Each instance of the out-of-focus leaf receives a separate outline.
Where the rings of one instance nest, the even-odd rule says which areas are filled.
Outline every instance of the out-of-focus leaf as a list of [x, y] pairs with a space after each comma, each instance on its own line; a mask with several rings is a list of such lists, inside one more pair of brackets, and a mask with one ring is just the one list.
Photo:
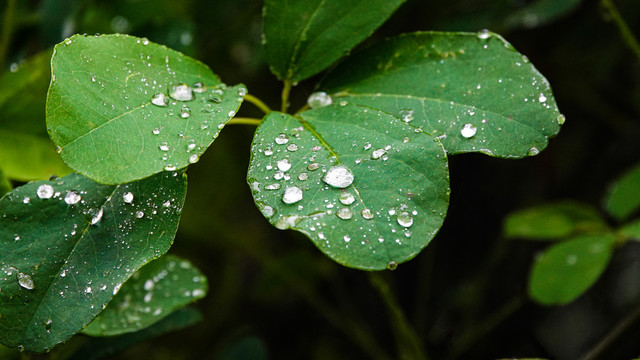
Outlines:
[[308, 236], [318, 248], [337, 262], [350, 267], [373, 270], [391, 268], [412, 258], [426, 246], [442, 225], [448, 205], [449, 185], [447, 158], [440, 142], [427, 134], [418, 132], [395, 117], [366, 107], [330, 105], [301, 113], [299, 117], [273, 112], [266, 117], [256, 132], [252, 147], [252, 155], [247, 179], [258, 207], [274, 226], [280, 229], [294, 229]]
[[593, 285], [605, 269], [609, 261], [613, 251], [615, 240], [615, 236], [611, 234], [601, 234], [597, 235], [583, 235], [552, 246], [535, 260], [529, 279], [529, 295], [538, 302], [545, 305], [563, 305], [575, 300]]
[[29, 59], [14, 72], [6, 72], [0, 79], [0, 164], [9, 178], [21, 181], [40, 180], [48, 179], [52, 175], [64, 176], [71, 172], [55, 151], [55, 146], [48, 137], [45, 122], [45, 103], [47, 90], [50, 80], [50, 65], [51, 51], [45, 51]]
[[626, 219], [637, 211], [640, 207], [640, 165], [633, 168], [623, 175], [616, 181], [612, 185], [609, 192], [606, 197], [605, 202], [605, 208], [614, 218], [621, 221]]
[[11, 347], [16, 347], [32, 352], [42, 352], [67, 339], [88, 324], [116, 294], [122, 285], [137, 269], [166, 252], [172, 244], [177, 228], [186, 192], [186, 176], [176, 172], [163, 172], [147, 179], [118, 186], [101, 185], [79, 174], [72, 174], [62, 179], [29, 183], [15, 189], [0, 200], [0, 289], [0, 342]]
[[537, 240], [562, 240], [570, 236], [585, 233], [601, 232], [607, 228], [606, 224], [595, 209], [589, 205], [571, 201], [566, 201], [557, 203], [541, 205], [517, 211], [509, 215], [506, 220], [504, 226], [504, 233], [507, 238], [515, 238]]
[[5, 194], [11, 191], [12, 187], [11, 183], [10, 182], [6, 177], [1, 167], [0, 170], [0, 197], [1, 197]]
[[235, 115], [246, 92], [245, 86], [226, 87], [207, 66], [178, 52], [140, 38], [122, 35], [82, 36], [77, 35], [56, 46], [52, 62], [53, 79], [47, 99], [47, 126], [53, 140], [60, 148], [63, 160], [77, 171], [101, 183], [114, 184], [137, 180], [165, 170], [181, 169], [196, 161], [215, 139], [224, 125]]
[[366, 38], [388, 18], [405, 0], [307, 0], [303, 1], [279, 0], [266, 0], [264, 8], [264, 39], [265, 57], [273, 72], [279, 79], [295, 82], [305, 79], [322, 71], [344, 55], [356, 45]]
[[633, 240], [640, 241], [640, 220], [636, 220], [632, 222], [628, 224], [627, 224], [620, 229], [619, 232], [622, 235]]
[[142, 267], [126, 282], [104, 310], [82, 332], [92, 336], [112, 336], [141, 330], [157, 322], [176, 310], [205, 296], [207, 289], [206, 277], [197, 270], [190, 262], [173, 255], [166, 255]]
[[262, 339], [254, 336], [246, 336], [235, 340], [224, 348], [221, 353], [216, 359], [223, 360], [264, 360], [268, 359], [268, 355], [266, 347]]
[[557, 134], [564, 119], [557, 107], [548, 82], [528, 60], [499, 35], [488, 32], [465, 33], [419, 32], [388, 39], [351, 56], [331, 71], [319, 86], [320, 90], [330, 93], [334, 103], [355, 103], [383, 111], [402, 119], [411, 126], [439, 138], [449, 154], [479, 152], [498, 157], [513, 158], [536, 155], [546, 147], [549, 139]]
[[582, 2], [582, 0], [537, 0], [514, 12], [505, 19], [505, 25], [510, 28], [533, 28], [550, 23], [575, 10]]

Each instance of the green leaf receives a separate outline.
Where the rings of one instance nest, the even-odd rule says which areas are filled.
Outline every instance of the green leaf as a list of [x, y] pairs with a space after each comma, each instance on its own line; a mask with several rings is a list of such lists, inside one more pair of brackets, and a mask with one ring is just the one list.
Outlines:
[[510, 15], [505, 20], [505, 25], [510, 28], [533, 28], [550, 23], [557, 19], [562, 17], [575, 10], [582, 2], [582, 0], [539, 0], [528, 4]]
[[333, 95], [333, 102], [346, 102], [364, 105], [395, 115], [415, 127], [440, 138], [447, 152], [451, 154], [479, 152], [498, 157], [517, 158], [537, 154], [547, 146], [548, 138], [557, 134], [565, 116], [560, 114], [547, 81], [528, 60], [497, 34], [487, 32], [465, 33], [422, 32], [399, 36], [370, 47], [351, 57], [332, 70], [318, 88]]
[[615, 219], [622, 221], [626, 219], [637, 211], [640, 207], [640, 165], [637, 165], [626, 173], [613, 183], [605, 199], [605, 208]]
[[619, 233], [625, 237], [636, 241], [640, 241], [640, 219], [627, 224], [619, 230]]
[[67, 175], [71, 171], [63, 162], [60, 157], [55, 151], [55, 147], [48, 136], [45, 124], [45, 103], [47, 88], [50, 81], [50, 65], [51, 51], [46, 51], [31, 58], [21, 65], [16, 72], [6, 72], [0, 80], [0, 164], [3, 168], [7, 177], [18, 181], [44, 180], [55, 174], [59, 176]]
[[202, 315], [198, 310], [187, 307], [178, 310], [170, 314], [165, 318], [151, 326], [140, 331], [134, 332], [112, 337], [91, 338], [70, 356], [67, 360], [98, 360], [107, 358], [110, 356], [137, 344], [164, 334], [190, 326], [202, 321]]
[[373, 270], [391, 268], [412, 258], [426, 246], [441, 226], [447, 209], [450, 192], [446, 154], [439, 141], [426, 134], [418, 132], [390, 115], [367, 108], [351, 106], [329, 106], [301, 113], [298, 117], [273, 112], [266, 117], [256, 132], [252, 148], [248, 179], [256, 205], [276, 228], [298, 230], [310, 238], [319, 249], [339, 263], [354, 268]]
[[550, 305], [562, 305], [573, 301], [591, 287], [604, 271], [609, 261], [613, 251], [615, 240], [615, 236], [611, 234], [602, 234], [598, 235], [585, 235], [576, 237], [571, 240], [552, 246], [535, 260], [529, 279], [529, 295], [541, 304]]
[[52, 62], [53, 79], [49, 91], [47, 103], [47, 126], [53, 140], [60, 148], [62, 158], [73, 169], [101, 183], [114, 184], [140, 179], [162, 171], [182, 168], [196, 161], [217, 136], [220, 130], [235, 114], [247, 89], [242, 85], [227, 88], [204, 64], [148, 40], [122, 35], [75, 36], [56, 46]]
[[517, 211], [509, 215], [506, 220], [504, 226], [504, 233], [506, 237], [537, 240], [561, 240], [573, 235], [584, 233], [602, 232], [607, 229], [607, 225], [600, 216], [596, 209], [586, 204], [570, 201], [557, 202], [559, 203], [541, 205]]
[[206, 277], [197, 270], [190, 262], [173, 255], [166, 255], [142, 267], [126, 282], [104, 310], [82, 332], [92, 336], [112, 336], [141, 330], [159, 321], [179, 308], [183, 307], [205, 296], [207, 289]]
[[138, 268], [165, 253], [173, 242], [186, 192], [186, 176], [176, 172], [163, 172], [147, 179], [119, 186], [102, 185], [76, 173], [61, 179], [29, 183], [15, 189], [0, 200], [0, 246], [3, 250], [0, 259], [0, 342], [11, 347], [17, 347], [34, 352], [44, 351], [65, 340], [83, 328], [102, 310], [124, 283]]
[[266, 0], [263, 13], [264, 23], [264, 46], [266, 60], [272, 71], [279, 79], [296, 82], [314, 75], [325, 69], [366, 38], [386, 20], [405, 0], [313, 0], [301, 1], [279, 0]]
[[5, 194], [11, 191], [12, 187], [12, 185], [5, 175], [1, 167], [0, 169], [0, 197], [1, 197]]

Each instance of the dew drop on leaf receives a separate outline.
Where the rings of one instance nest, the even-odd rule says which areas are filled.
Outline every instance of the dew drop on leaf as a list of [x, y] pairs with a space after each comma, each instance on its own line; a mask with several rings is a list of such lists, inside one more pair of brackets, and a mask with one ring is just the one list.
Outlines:
[[313, 109], [314, 108], [318, 108], [326, 106], [331, 104], [332, 103], [332, 99], [330, 95], [329, 95], [325, 92], [313, 92], [309, 97], [307, 101], [308, 105]]
[[558, 115], [556, 120], [559, 125], [563, 125], [566, 119], [567, 118], [563, 115], [562, 114]]
[[284, 192], [283, 193], [282, 197], [282, 201], [287, 204], [292, 204], [302, 200], [303, 196], [302, 190], [295, 186], [291, 186], [293, 187], [286, 187]]
[[281, 145], [285, 144], [289, 142], [289, 140], [286, 134], [279, 134], [275, 139], [275, 143], [279, 145]]
[[263, 215], [268, 218], [271, 218], [275, 213], [275, 211], [273, 207], [269, 206], [265, 206], [262, 210]]
[[471, 138], [476, 135], [477, 131], [477, 127], [472, 124], [468, 123], [464, 125], [463, 126], [460, 132], [463, 137], [466, 138]]
[[381, 158], [383, 155], [387, 153], [387, 150], [383, 149], [377, 149], [372, 152], [371, 159], [372, 159], [376, 160]]
[[203, 83], [201, 82], [197, 82], [193, 84], [192, 88], [193, 92], [198, 93], [202, 93], [206, 91], [206, 89]]
[[527, 155], [532, 156], [538, 155], [540, 151], [538, 148], [534, 147], [533, 147], [528, 150]]
[[169, 94], [170, 97], [178, 101], [189, 101], [193, 100], [193, 91], [191, 87], [185, 84], [175, 85], [170, 87]]
[[198, 162], [199, 160], [199, 155], [197, 154], [192, 154], [189, 158], [189, 160], [188, 158], [189, 163], [193, 164]]
[[350, 209], [348, 208], [342, 208], [336, 212], [336, 216], [344, 220], [348, 220], [352, 218], [352, 213]]
[[318, 163], [312, 163], [308, 165], [307, 168], [310, 171], [314, 171], [320, 168], [322, 166]]
[[363, 218], [368, 220], [373, 219], [373, 214], [371, 210], [367, 208], [366, 208], [361, 211], [361, 214]]
[[151, 103], [157, 106], [164, 107], [168, 105], [169, 98], [168, 100], [167, 96], [163, 93], [158, 93], [154, 95], [151, 100]]
[[546, 102], [547, 99], [545, 95], [544, 94], [540, 94], [538, 100], [541, 104], [542, 103]]
[[324, 176], [322, 180], [327, 184], [333, 187], [340, 188], [345, 188], [352, 184], [354, 180], [354, 176], [350, 171], [345, 165], [337, 165], [331, 167]]
[[399, 213], [396, 220], [397, 220], [398, 224], [399, 224], [404, 227], [411, 227], [413, 224], [413, 218], [409, 212], [404, 211]]
[[159, 145], [159, 149], [164, 152], [169, 151], [170, 148], [169, 147], [167, 143], [168, 142], [164, 142]]
[[35, 284], [31, 276], [27, 274], [21, 272], [17, 274], [17, 279], [20, 286], [28, 290], [32, 290], [35, 288]]
[[125, 203], [132, 203], [134, 197], [133, 193], [129, 192], [127, 192], [123, 194], [123, 199]]
[[476, 36], [480, 39], [485, 40], [483, 39], [488, 39], [491, 35], [490, 31], [488, 29], [484, 29], [479, 31], [476, 33]]
[[290, 144], [287, 146], [287, 150], [290, 151], [292, 151], [293, 152], [298, 150], [298, 146], [295, 144]]
[[283, 159], [278, 161], [277, 160], [277, 165], [278, 169], [284, 172], [288, 171], [291, 167], [291, 164], [288, 159]]
[[351, 193], [347, 192], [344, 192], [340, 195], [339, 200], [343, 205], [351, 205], [354, 201], [355, 203], [355, 198]]
[[96, 225], [101, 219], [103, 215], [103, 209], [101, 209], [92, 217], [91, 221], [91, 225]]
[[81, 197], [77, 192], [73, 191], [68, 191], [64, 199], [65, 203], [69, 204], [67, 205], [72, 205], [78, 203], [81, 199]]
[[394, 261], [390, 261], [387, 266], [388, 271], [389, 270], [393, 270], [397, 269], [398, 264]]
[[185, 106], [186, 107], [182, 107], [180, 111], [180, 117], [184, 119], [188, 118], [191, 114], [191, 112], [190, 108]]
[[52, 186], [47, 184], [43, 184], [38, 187], [36, 192], [38, 197], [42, 199], [47, 199], [52, 197], [54, 193], [54, 190]]
[[306, 181], [308, 178], [308, 173], [303, 173], [305, 172], [298, 174], [298, 179], [302, 181]]

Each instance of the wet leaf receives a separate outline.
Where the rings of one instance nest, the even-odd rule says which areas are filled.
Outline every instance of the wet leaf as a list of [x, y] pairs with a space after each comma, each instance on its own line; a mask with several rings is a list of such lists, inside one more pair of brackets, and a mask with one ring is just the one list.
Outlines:
[[106, 309], [97, 316], [83, 332], [92, 336], [111, 336], [140, 330], [152, 325], [178, 309], [205, 296], [207, 289], [206, 277], [197, 270], [190, 262], [173, 255], [165, 255], [141, 268], [125, 283], [115, 297], [109, 303]]
[[621, 221], [626, 219], [640, 209], [640, 164], [623, 175], [615, 182], [613, 184], [605, 200], [605, 208], [614, 218]]
[[71, 172], [55, 151], [55, 146], [50, 140], [46, 130], [45, 119], [45, 103], [47, 88], [50, 81], [50, 66], [51, 50], [40, 53], [21, 64], [16, 72], [5, 72], [0, 81], [0, 162], [8, 178], [21, 181], [40, 180], [48, 179], [52, 175], [64, 176]]
[[640, 241], [640, 219], [627, 224], [620, 229], [619, 233], [627, 238], [637, 241]]
[[228, 87], [202, 63], [147, 40], [124, 35], [84, 36], [77, 35], [56, 46], [52, 62], [53, 80], [50, 87], [47, 103], [47, 126], [53, 140], [60, 148], [63, 160], [75, 170], [99, 182], [109, 184], [123, 183], [143, 178], [162, 171], [182, 168], [196, 161], [217, 136], [223, 125], [235, 115], [246, 91], [243, 85]]
[[554, 245], [537, 258], [532, 269], [529, 280], [529, 295], [541, 304], [550, 305], [563, 305], [575, 300], [592, 286], [600, 276], [607, 266], [612, 254], [615, 241], [615, 236], [611, 234], [602, 234], [598, 235], [584, 235], [565, 242]]
[[295, 82], [305, 79], [325, 69], [366, 38], [386, 20], [405, 0], [314, 0], [300, 1], [278, 0], [266, 0], [264, 8], [264, 41], [265, 57], [273, 73], [280, 79]]
[[426, 246], [441, 226], [448, 206], [449, 186], [447, 159], [440, 142], [427, 134], [416, 132], [408, 125], [387, 114], [359, 106], [337, 106], [333, 105], [301, 113], [299, 117], [276, 113], [268, 114], [254, 136], [248, 181], [257, 206], [273, 225], [281, 229], [294, 229], [308, 236], [320, 250], [339, 263], [354, 268], [376, 270], [391, 268], [412, 258]]
[[537, 154], [547, 146], [548, 138], [557, 134], [564, 119], [557, 107], [547, 80], [535, 69], [531, 63], [500, 36], [489, 32], [463, 33], [422, 32], [399, 36], [370, 47], [349, 58], [329, 73], [318, 88], [332, 95], [334, 103], [342, 101], [364, 105], [401, 117], [412, 126], [440, 138], [448, 153], [480, 152], [498, 157], [517, 158]]
[[504, 226], [504, 235], [510, 238], [516, 238], [536, 240], [562, 240], [570, 236], [585, 233], [601, 232], [607, 229], [607, 225], [595, 209], [589, 205], [571, 201], [565, 201], [557, 203], [541, 205], [517, 211], [509, 215], [506, 220]]
[[3, 250], [0, 256], [0, 342], [11, 347], [21, 347], [28, 351], [41, 352], [67, 339], [80, 330], [94, 318], [112, 298], [122, 285], [138, 268], [165, 253], [173, 242], [186, 192], [186, 176], [175, 172], [163, 172], [147, 179], [119, 186], [102, 185], [76, 173], [57, 180], [33, 182], [17, 188], [0, 199], [0, 246]]

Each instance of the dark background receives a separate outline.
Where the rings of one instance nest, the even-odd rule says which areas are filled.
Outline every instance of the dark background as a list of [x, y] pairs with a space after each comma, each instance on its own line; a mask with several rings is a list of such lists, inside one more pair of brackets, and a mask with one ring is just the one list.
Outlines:
[[[449, 214], [439, 234], [423, 252], [394, 271], [383, 274], [432, 359], [491, 359], [513, 357], [579, 359], [603, 343], [602, 359], [627, 359], [640, 355], [640, 322], [634, 313], [640, 304], [640, 244], [630, 243], [617, 250], [606, 273], [591, 290], [567, 307], [542, 307], [527, 299], [527, 276], [534, 257], [546, 244], [505, 240], [502, 235], [503, 218], [519, 208], [570, 198], [599, 207], [611, 181], [640, 161], [640, 60], [628, 47], [598, 1], [556, 0], [558, 4], [575, 4], [571, 10], [545, 23], [517, 22], [513, 16], [533, 1], [517, 0], [409, 0], [367, 42], [402, 33], [421, 30], [476, 31], [486, 28], [502, 34], [549, 79], [560, 109], [567, 119], [560, 133], [540, 155], [516, 161], [471, 154], [450, 157], [451, 199]], [[113, 357], [119, 359], [362, 359], [372, 356], [353, 337], [363, 333], [379, 347], [380, 358], [398, 359], [394, 329], [385, 306], [366, 272], [345, 268], [329, 260], [300, 233], [273, 229], [253, 204], [245, 178], [254, 126], [228, 126], [196, 165], [189, 167], [189, 189], [178, 234], [171, 252], [193, 261], [209, 278], [210, 294], [196, 305], [204, 314], [204, 322], [141, 344]], [[48, 48], [74, 33], [130, 33], [172, 47], [204, 62], [228, 84], [245, 83], [251, 93], [277, 109], [282, 85], [271, 75], [260, 51], [262, 1], [236, 0], [142, 0], [88, 1], [70, 0], [18, 1], [7, 67]], [[640, 1], [614, 0], [633, 32], [640, 37]], [[321, 75], [297, 85], [292, 94], [292, 109], [302, 106]], [[246, 102], [238, 116], [260, 117], [258, 110]], [[618, 334], [613, 330], [626, 321], [630, 324]]]

